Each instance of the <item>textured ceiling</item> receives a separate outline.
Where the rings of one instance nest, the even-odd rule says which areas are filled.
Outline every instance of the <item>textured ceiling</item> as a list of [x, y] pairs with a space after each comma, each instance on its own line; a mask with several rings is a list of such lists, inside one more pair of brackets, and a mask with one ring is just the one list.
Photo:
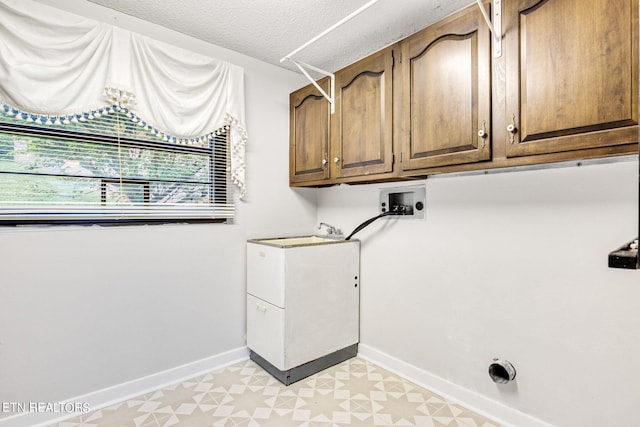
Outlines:
[[[88, 0], [95, 3], [194, 37], [227, 49], [242, 53], [260, 60], [297, 71], [291, 63], [280, 63], [280, 59], [369, 2], [368, 0], [148, 0]], [[335, 71], [415, 32], [465, 6], [476, 2], [472, 0], [380, 0], [366, 10], [294, 56], [299, 60], [328, 71]]]

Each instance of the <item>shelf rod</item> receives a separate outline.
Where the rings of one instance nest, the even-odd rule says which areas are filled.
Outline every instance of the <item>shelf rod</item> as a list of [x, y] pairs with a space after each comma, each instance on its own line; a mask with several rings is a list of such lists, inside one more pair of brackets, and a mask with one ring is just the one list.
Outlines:
[[[332, 115], [335, 111], [335, 75], [323, 70], [300, 61], [295, 60], [291, 57], [302, 50], [361, 13], [379, 1], [380, 0], [372, 0], [367, 3], [338, 22], [287, 55], [280, 59], [281, 63], [287, 60], [292, 62], [328, 101], [330, 104], [330, 109]], [[305, 68], [313, 70], [326, 76], [330, 77], [330, 94], [327, 94], [309, 74]]]
[[326, 35], [332, 31], [345, 23], [371, 6], [380, 0], [372, 0], [338, 22], [321, 33], [304, 44], [287, 55], [280, 60], [281, 63], [286, 60], [290, 60], [292, 56], [299, 52], [310, 45]]

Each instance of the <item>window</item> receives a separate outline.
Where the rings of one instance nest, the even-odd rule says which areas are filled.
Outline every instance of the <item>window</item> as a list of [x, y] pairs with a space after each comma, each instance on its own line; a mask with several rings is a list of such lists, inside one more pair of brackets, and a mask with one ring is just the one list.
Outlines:
[[199, 139], [181, 139], [162, 134], [119, 104], [78, 115], [45, 116], [26, 113], [5, 104], [0, 104], [0, 224], [42, 223], [108, 223], [188, 221], [213, 221], [233, 217], [233, 197], [229, 183], [229, 136], [226, 127]]

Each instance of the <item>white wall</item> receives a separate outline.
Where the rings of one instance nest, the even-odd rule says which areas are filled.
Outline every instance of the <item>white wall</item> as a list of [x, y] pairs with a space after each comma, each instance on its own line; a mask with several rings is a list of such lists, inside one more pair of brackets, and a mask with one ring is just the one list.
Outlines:
[[[635, 405], [640, 392], [640, 367], [635, 361], [640, 350], [640, 276], [634, 271], [607, 269], [606, 254], [637, 234], [637, 162], [427, 180], [427, 204], [425, 220], [380, 220], [362, 231], [362, 337], [363, 343], [461, 386], [557, 426], [636, 426]], [[235, 224], [0, 229], [0, 401], [56, 402], [244, 346], [244, 243], [247, 238], [311, 233], [318, 221], [330, 222], [347, 232], [377, 212], [378, 189], [389, 184], [296, 190], [287, 187], [288, 151], [288, 93], [306, 83], [301, 76], [103, 8], [88, 2], [68, 0], [39, 1], [146, 34], [170, 43], [227, 60], [245, 68], [248, 134], [246, 202], [239, 202]], [[493, 356], [508, 359], [517, 367], [517, 381], [505, 387], [493, 385], [485, 371]]]
[[237, 202], [237, 219], [231, 224], [100, 227], [0, 228], [0, 402], [53, 402], [78, 396], [245, 346], [245, 242], [247, 238], [310, 233], [315, 230], [316, 212], [315, 190], [293, 190], [288, 188], [288, 94], [305, 83], [302, 76], [86, 2], [69, 0], [42, 0], [42, 2], [142, 33], [163, 41], [231, 62], [245, 68], [247, 144], [247, 200]]
[[[637, 404], [640, 393], [640, 366], [635, 362], [640, 351], [640, 275], [637, 271], [608, 269], [607, 254], [636, 236], [638, 229], [638, 162], [634, 162], [486, 175], [427, 179], [426, 216], [424, 220], [380, 219], [355, 236], [362, 240], [361, 279], [362, 343], [442, 378], [556, 426], [570, 427], [637, 426]], [[349, 232], [364, 220], [377, 214], [378, 189], [399, 184], [343, 186], [318, 190], [318, 220], [330, 222]], [[488, 378], [487, 369], [494, 356], [510, 360], [517, 369], [516, 382], [499, 387]]]

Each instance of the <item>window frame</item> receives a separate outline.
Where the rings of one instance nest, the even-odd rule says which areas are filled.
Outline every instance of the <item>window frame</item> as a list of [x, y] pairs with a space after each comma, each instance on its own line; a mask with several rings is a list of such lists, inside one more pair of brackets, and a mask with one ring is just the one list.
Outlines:
[[[89, 134], [68, 129], [40, 127], [26, 124], [0, 121], [0, 135], [15, 134], [55, 140], [60, 139], [99, 144], [106, 146], [112, 145], [127, 148], [151, 149], [177, 153], [207, 155], [209, 159], [209, 197], [212, 211], [218, 206], [233, 205], [230, 174], [230, 127], [226, 126], [211, 134], [208, 147], [199, 147], [187, 145], [178, 145], [170, 142], [166, 143], [111, 135]], [[71, 219], [62, 217], [56, 218], [26, 218], [22, 219], [4, 218], [0, 214], [0, 227], [31, 225], [102, 225], [109, 226], [118, 225], [191, 223], [228, 223], [233, 217], [203, 217], [160, 218], [151, 216], [144, 218], [121, 217], [117, 219], [101, 218]], [[107, 183], [124, 183], [142, 185], [146, 206], [149, 201], [149, 186], [151, 181], [160, 182], [164, 180], [117, 178], [102, 176], [77, 176], [77, 178], [90, 178], [99, 180], [101, 206], [106, 206], [105, 188]], [[33, 174], [23, 173], [21, 174], [35, 176], [75, 176], [69, 175], [38, 173]], [[0, 172], [0, 184], [3, 174], [12, 172]], [[7, 205], [0, 201], [0, 207]], [[220, 181], [225, 185], [216, 185]], [[128, 110], [117, 110], [124, 113]], [[179, 181], [185, 183], [190, 181]]]

